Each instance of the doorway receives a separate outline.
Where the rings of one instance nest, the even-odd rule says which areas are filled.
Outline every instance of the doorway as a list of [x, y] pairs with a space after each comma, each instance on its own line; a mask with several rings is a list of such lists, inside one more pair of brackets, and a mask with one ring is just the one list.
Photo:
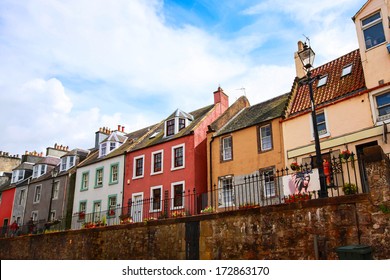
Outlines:
[[132, 199], [131, 212], [132, 217], [134, 222], [142, 222], [143, 212], [143, 193], [137, 193], [132, 195]]
[[362, 189], [363, 193], [367, 193], [369, 192], [369, 188], [367, 176], [365, 168], [364, 154], [363, 152], [364, 148], [365, 148], [378, 145], [378, 143], [377, 141], [374, 141], [366, 143], [360, 145], [356, 145], [357, 160], [358, 160], [359, 171], [361, 179]]

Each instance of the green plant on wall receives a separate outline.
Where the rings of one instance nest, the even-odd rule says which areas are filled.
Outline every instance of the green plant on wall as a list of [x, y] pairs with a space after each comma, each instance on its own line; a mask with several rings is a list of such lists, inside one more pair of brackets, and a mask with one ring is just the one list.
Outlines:
[[380, 204], [382, 205], [379, 205], [379, 209], [385, 214], [389, 214], [390, 212], [390, 208], [384, 204]]
[[355, 194], [357, 193], [357, 186], [355, 184], [349, 183], [345, 183], [343, 186], [343, 191], [346, 195]]

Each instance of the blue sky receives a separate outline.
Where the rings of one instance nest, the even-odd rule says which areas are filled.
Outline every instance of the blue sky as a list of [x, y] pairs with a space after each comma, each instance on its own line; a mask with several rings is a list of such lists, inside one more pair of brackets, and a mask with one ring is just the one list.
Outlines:
[[355, 27], [351, 18], [365, 2], [364, 0], [303, 0], [299, 1], [273, 0], [191, 1], [163, 0], [93, 0], [50, 0], [1, 0], [0, 5], [0, 78], [0, 151], [19, 154], [29, 151], [45, 152], [45, 148], [56, 143], [75, 148], [91, 148], [94, 144], [94, 133], [101, 127], [116, 128], [118, 124], [125, 126], [125, 131], [130, 132], [160, 121], [178, 108], [188, 112], [213, 103], [213, 92], [220, 85], [229, 96], [231, 103], [245, 93], [252, 105], [289, 91], [295, 76], [294, 55], [298, 40], [305, 40], [303, 34], [310, 37], [311, 45], [317, 55], [315, 65], [320, 65], [358, 48]]

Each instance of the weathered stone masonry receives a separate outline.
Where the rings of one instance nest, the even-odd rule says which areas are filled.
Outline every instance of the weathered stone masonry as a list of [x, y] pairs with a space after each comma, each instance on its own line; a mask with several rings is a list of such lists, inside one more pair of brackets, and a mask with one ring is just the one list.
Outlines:
[[366, 169], [371, 193], [305, 201], [298, 203], [265, 207], [222, 213], [202, 215], [172, 220], [153, 221], [146, 224], [134, 224], [20, 237], [0, 240], [0, 259], [186, 259], [186, 242], [185, 233], [186, 223], [199, 222], [200, 227], [199, 248], [199, 259], [337, 259], [336, 247], [354, 244], [364, 244], [372, 247], [374, 259], [390, 259], [390, 187], [390, 164], [386, 158], [376, 150], [368, 151]]

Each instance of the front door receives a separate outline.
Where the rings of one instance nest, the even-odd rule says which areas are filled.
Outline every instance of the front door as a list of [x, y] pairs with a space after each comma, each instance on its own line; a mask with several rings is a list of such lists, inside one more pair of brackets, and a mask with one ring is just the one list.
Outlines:
[[365, 166], [363, 149], [367, 147], [379, 145], [377, 141], [373, 141], [361, 145], [357, 145], [356, 148], [357, 157], [360, 175], [361, 177], [361, 181], [363, 193], [365, 193], [369, 192], [369, 189], [367, 175], [365, 170]]
[[101, 209], [101, 202], [99, 201], [95, 201], [93, 205], [93, 222], [95, 222], [100, 221]]
[[143, 212], [143, 193], [139, 193], [137, 194], [133, 194], [132, 197], [132, 202], [131, 209], [132, 218], [134, 222], [142, 222]]

